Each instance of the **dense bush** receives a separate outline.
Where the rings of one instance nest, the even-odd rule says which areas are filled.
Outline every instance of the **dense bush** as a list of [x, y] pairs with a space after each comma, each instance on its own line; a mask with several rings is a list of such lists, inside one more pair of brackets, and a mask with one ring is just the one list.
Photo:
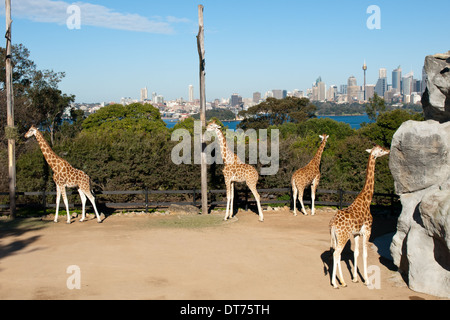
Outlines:
[[[75, 167], [84, 171], [91, 177], [94, 190], [120, 191], [125, 190], [175, 190], [200, 189], [200, 165], [175, 165], [171, 159], [171, 151], [178, 142], [171, 141], [171, 134], [175, 129], [184, 128], [193, 134], [194, 121], [190, 118], [180, 123], [172, 130], [167, 129], [156, 108], [149, 105], [134, 104], [126, 107], [116, 105], [106, 107], [83, 121], [72, 124], [79, 129], [72, 128], [68, 125], [58, 133], [54, 150], [57, 154], [66, 159]], [[358, 191], [363, 187], [368, 157], [366, 150], [371, 148], [376, 143], [389, 148], [394, 133], [401, 124], [409, 119], [420, 120], [422, 116], [401, 110], [396, 110], [379, 115], [376, 122], [355, 130], [348, 125], [326, 118], [321, 119], [315, 118], [296, 123], [289, 122], [268, 128], [280, 130], [280, 158], [278, 174], [271, 176], [260, 176], [258, 188], [276, 188], [289, 187], [292, 174], [311, 160], [320, 145], [319, 135], [327, 133], [330, 137], [322, 157], [320, 189], [340, 189]], [[55, 190], [51, 171], [45, 161], [36, 141], [33, 139], [26, 142], [20, 142], [23, 153], [17, 158], [17, 187], [19, 191]], [[394, 191], [393, 181], [388, 167], [389, 159], [385, 157], [377, 160], [375, 192], [390, 193]], [[209, 167], [209, 189], [224, 189], [224, 181], [221, 172], [223, 166], [218, 164]], [[0, 162], [6, 162], [6, 155], [3, 151], [0, 155]], [[2, 189], [7, 191], [7, 180], [3, 178]], [[118, 200], [133, 200], [129, 195]], [[49, 140], [49, 133], [44, 134]]]

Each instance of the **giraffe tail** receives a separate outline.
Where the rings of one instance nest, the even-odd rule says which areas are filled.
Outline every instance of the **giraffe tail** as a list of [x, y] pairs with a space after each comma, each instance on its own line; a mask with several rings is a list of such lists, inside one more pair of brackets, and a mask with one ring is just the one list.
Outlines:
[[[327, 263], [324, 257], [323, 260], [323, 265], [324, 275], [326, 276], [330, 269], [330, 267], [332, 264], [332, 259], [333, 255], [332, 253], [336, 247], [337, 243], [337, 239], [335, 226], [331, 226], [330, 229], [331, 240], [330, 245], [330, 253], [328, 256]], [[328, 267], [327, 265], [328, 263]]]
[[336, 230], [335, 226], [331, 226], [330, 231], [331, 241], [330, 242], [330, 249], [335, 249], [337, 245], [337, 239]]

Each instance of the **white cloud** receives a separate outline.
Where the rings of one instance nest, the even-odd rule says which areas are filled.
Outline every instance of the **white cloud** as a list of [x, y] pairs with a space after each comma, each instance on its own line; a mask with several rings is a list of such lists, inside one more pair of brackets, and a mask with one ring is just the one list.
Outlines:
[[[163, 34], [169, 34], [174, 32], [172, 23], [189, 22], [188, 19], [169, 16], [165, 20], [152, 20], [138, 14], [124, 13], [118, 12], [104, 6], [83, 2], [77, 2], [71, 3], [63, 1], [41, 0], [21, 0], [12, 2], [12, 13], [13, 17], [22, 18], [37, 22], [50, 23], [65, 24], [70, 15], [67, 12], [67, 8], [72, 5], [76, 5], [80, 8], [81, 16], [81, 27], [86, 26], [91, 26], [112, 29]], [[4, 12], [4, 3], [2, 7]]]

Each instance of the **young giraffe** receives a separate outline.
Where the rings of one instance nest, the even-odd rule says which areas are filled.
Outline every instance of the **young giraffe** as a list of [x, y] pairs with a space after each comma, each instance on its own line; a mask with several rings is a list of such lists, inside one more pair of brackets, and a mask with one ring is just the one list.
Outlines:
[[207, 131], [215, 132], [221, 149], [221, 152], [224, 163], [224, 167], [223, 172], [226, 186], [227, 200], [227, 205], [225, 217], [224, 221], [232, 217], [233, 213], [234, 187], [234, 182], [245, 182], [252, 192], [257, 202], [259, 217], [259, 221], [263, 222], [264, 220], [263, 214], [260, 202], [260, 197], [256, 187], [259, 177], [257, 170], [253, 166], [243, 163], [236, 154], [235, 154], [227, 147], [226, 139], [221, 130], [221, 127], [214, 121], [207, 126]]
[[320, 178], [320, 165], [322, 156], [327, 140], [329, 136], [325, 134], [318, 136], [321, 138], [322, 142], [314, 158], [310, 162], [307, 166], [296, 171], [293, 175], [291, 182], [293, 190], [294, 210], [294, 215], [297, 216], [297, 210], [296, 206], [297, 198], [297, 193], [304, 215], [308, 215], [304, 206], [303, 199], [304, 190], [307, 186], [311, 185], [311, 196], [312, 200], [311, 211], [311, 215], [315, 215], [315, 209], [314, 205], [315, 201], [315, 193], [319, 184]]
[[65, 187], [79, 187], [79, 192], [82, 202], [82, 218], [80, 222], [85, 221], [86, 217], [85, 212], [86, 196], [90, 200], [95, 211], [98, 223], [102, 222], [97, 210], [95, 203], [95, 199], [90, 190], [90, 179], [88, 175], [81, 171], [74, 168], [65, 160], [56, 155], [42, 135], [36, 127], [32, 126], [25, 136], [27, 138], [35, 136], [40, 146], [42, 152], [47, 162], [53, 171], [53, 179], [56, 185], [57, 190], [56, 213], [54, 222], [57, 223], [58, 219], [60, 199], [62, 194], [67, 213], [67, 223], [71, 224], [71, 217], [69, 213], [69, 207]]
[[355, 240], [354, 257], [354, 263], [353, 282], [358, 282], [357, 277], [357, 259], [359, 255], [359, 237], [363, 236], [363, 244], [362, 242], [363, 252], [364, 276], [363, 282], [367, 285], [367, 243], [370, 237], [373, 219], [370, 211], [370, 207], [374, 191], [374, 180], [375, 162], [376, 158], [381, 157], [390, 153], [390, 151], [376, 145], [373, 149], [366, 151], [370, 154], [366, 172], [366, 179], [364, 187], [350, 207], [338, 211], [330, 221], [331, 247], [334, 248], [333, 259], [333, 263], [332, 284], [334, 288], [338, 288], [336, 281], [336, 270], [339, 269], [339, 279], [343, 287], [347, 287], [343, 279], [341, 267], [341, 253], [349, 239], [353, 235]]

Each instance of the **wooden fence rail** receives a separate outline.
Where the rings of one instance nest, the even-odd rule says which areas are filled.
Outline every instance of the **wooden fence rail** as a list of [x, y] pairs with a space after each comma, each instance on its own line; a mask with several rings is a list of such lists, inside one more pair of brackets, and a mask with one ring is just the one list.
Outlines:
[[[201, 190], [170, 190], [162, 191], [144, 189], [146, 190], [126, 191], [102, 191], [96, 195], [96, 201], [102, 205], [112, 209], [144, 209], [147, 211], [151, 208], [162, 208], [167, 207], [173, 204], [201, 206]], [[352, 195], [357, 196], [359, 192], [340, 190], [331, 190], [317, 189], [315, 205], [331, 206], [335, 206], [341, 209], [352, 204], [344, 200], [344, 195]], [[284, 200], [275, 200], [272, 198], [261, 198], [261, 204], [285, 204], [292, 205], [292, 188], [276, 188], [274, 189], [258, 189], [259, 195], [278, 193], [276, 194], [289, 195], [289, 198]], [[16, 197], [40, 197], [42, 201], [38, 205], [45, 210], [48, 208], [56, 208], [56, 203], [48, 203], [47, 196], [56, 196], [56, 192], [40, 191], [38, 192], [17, 192]], [[109, 202], [105, 202], [97, 199], [103, 195], [139, 195], [143, 196], [143, 202], [129, 202], [125, 203]], [[236, 194], [235, 199], [236, 206], [244, 206], [247, 210], [249, 205], [255, 203], [250, 190], [246, 189], [235, 189]], [[191, 196], [192, 201], [168, 202], [150, 200], [150, 195], [184, 195], [182, 194]], [[226, 194], [226, 190], [208, 190], [208, 204], [211, 206], [222, 206], [226, 205], [226, 201], [216, 201], [215, 199], [217, 194]], [[399, 198], [396, 194], [374, 193], [374, 197], [383, 197], [389, 199], [391, 210], [394, 210], [395, 206]], [[337, 195], [337, 201], [321, 201], [316, 199], [320, 194], [333, 194]], [[304, 202], [305, 205], [310, 205], [311, 201], [309, 196], [305, 193]], [[0, 204], [0, 209], [9, 209], [9, 204]], [[79, 194], [76, 192], [68, 191], [67, 196]], [[21, 205], [19, 200], [17, 207], [25, 207], [30, 205]], [[0, 193], [0, 196], [8, 196], [10, 193]], [[70, 203], [69, 207], [74, 208], [75, 204]], [[90, 206], [89, 200], [86, 207]], [[65, 209], [63, 204], [60, 208]]]

